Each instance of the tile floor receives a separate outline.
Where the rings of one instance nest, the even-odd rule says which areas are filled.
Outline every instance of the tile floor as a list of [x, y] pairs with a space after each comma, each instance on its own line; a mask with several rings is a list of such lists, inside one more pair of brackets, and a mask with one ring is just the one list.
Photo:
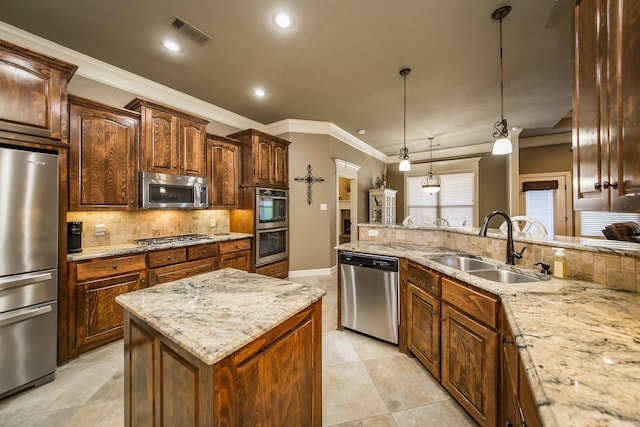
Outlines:
[[[397, 347], [353, 332], [336, 330], [336, 275], [293, 278], [294, 281], [326, 289], [328, 293], [323, 302], [323, 426], [349, 427], [354, 426], [390, 427], [417, 426], [476, 426], [474, 422], [416, 360], [399, 353]], [[34, 389], [28, 390], [0, 401], [0, 427], [68, 427], [75, 426], [110, 427], [123, 426], [123, 344], [121, 340], [85, 354], [56, 370], [56, 381]]]

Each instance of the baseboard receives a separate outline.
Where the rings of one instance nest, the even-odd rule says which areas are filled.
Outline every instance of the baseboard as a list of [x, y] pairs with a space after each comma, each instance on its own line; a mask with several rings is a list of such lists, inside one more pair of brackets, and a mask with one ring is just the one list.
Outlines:
[[333, 266], [329, 268], [315, 269], [303, 270], [289, 271], [289, 277], [299, 277], [319, 275], [329, 275], [335, 273], [337, 270], [337, 266]]

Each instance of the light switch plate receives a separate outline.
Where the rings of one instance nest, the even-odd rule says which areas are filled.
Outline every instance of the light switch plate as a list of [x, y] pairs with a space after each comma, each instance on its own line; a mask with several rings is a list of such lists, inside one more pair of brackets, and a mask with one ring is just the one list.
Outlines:
[[94, 234], [96, 236], [104, 236], [106, 232], [106, 228], [104, 224], [97, 224], [95, 225]]
[[327, 204], [323, 204], [325, 203], [321, 204], [320, 205], [320, 210], [325, 211], [328, 209]]
[[211, 219], [210, 222], [210, 226], [213, 227], [217, 227], [217, 220], [215, 219]]

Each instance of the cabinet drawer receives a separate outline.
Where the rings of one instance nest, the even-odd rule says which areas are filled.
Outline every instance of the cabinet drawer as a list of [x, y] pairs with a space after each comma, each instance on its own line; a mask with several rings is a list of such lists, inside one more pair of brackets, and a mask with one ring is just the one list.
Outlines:
[[415, 286], [435, 296], [440, 296], [441, 292], [441, 276], [413, 262], [409, 262], [407, 270], [407, 280]]
[[251, 239], [240, 239], [242, 240], [237, 240], [221, 242], [219, 244], [219, 253], [222, 254], [229, 253], [251, 249]]
[[198, 260], [159, 268], [150, 270], [149, 277], [149, 282], [150, 286], [156, 285], [182, 279], [204, 273], [214, 271], [215, 265], [215, 257], [202, 260]]
[[77, 264], [77, 275], [76, 279], [78, 282], [92, 279], [108, 277], [113, 275], [127, 273], [146, 269], [145, 254], [140, 255], [94, 260], [87, 262]]
[[498, 298], [486, 295], [452, 281], [446, 278], [442, 278], [442, 300], [450, 303], [475, 318], [493, 328], [497, 328], [498, 304]]
[[269, 264], [262, 266], [256, 268], [255, 272], [262, 275], [285, 279], [288, 277], [288, 259], [286, 260], [280, 261]]
[[149, 267], [152, 268], [164, 266], [186, 261], [186, 250], [183, 246], [182, 248], [177, 248], [155, 251], [149, 253]]
[[212, 257], [217, 254], [217, 243], [209, 243], [205, 244], [187, 247], [187, 260], [194, 260]]

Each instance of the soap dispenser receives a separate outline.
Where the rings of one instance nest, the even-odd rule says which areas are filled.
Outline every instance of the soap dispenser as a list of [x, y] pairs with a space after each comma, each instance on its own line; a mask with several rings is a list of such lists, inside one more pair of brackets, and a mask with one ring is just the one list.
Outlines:
[[568, 275], [567, 268], [568, 270], [567, 260], [563, 248], [555, 248], [556, 251], [554, 256], [553, 265], [554, 266], [553, 271], [553, 276], [560, 279], [566, 279]]

